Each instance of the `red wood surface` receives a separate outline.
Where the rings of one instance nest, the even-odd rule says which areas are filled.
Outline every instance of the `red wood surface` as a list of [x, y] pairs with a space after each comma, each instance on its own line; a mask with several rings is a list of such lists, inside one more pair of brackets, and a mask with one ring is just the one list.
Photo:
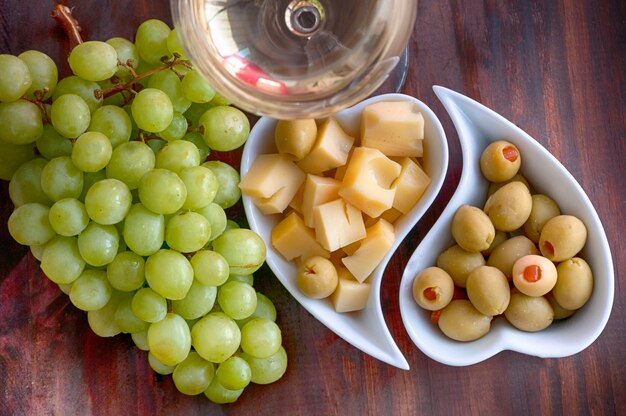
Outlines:
[[[0, 415], [227, 414], [353, 415], [474, 414], [626, 414], [626, 294], [623, 288], [626, 263], [624, 236], [626, 221], [626, 3], [621, 0], [471, 0], [423, 1], [419, 3], [418, 23], [410, 44], [410, 74], [404, 91], [428, 103], [441, 119], [450, 141], [450, 166], [446, 183], [435, 204], [407, 238], [388, 266], [382, 289], [384, 313], [390, 330], [411, 365], [411, 372], [395, 369], [363, 354], [334, 335], [301, 308], [265, 267], [256, 274], [256, 286], [276, 303], [290, 366], [282, 380], [270, 386], [250, 386], [237, 404], [218, 406], [201, 396], [189, 398], [176, 392], [170, 377], [155, 376], [147, 364], [146, 353], [136, 349], [127, 335], [102, 340], [91, 332], [84, 316], [45, 278], [28, 250], [12, 241], [5, 225], [12, 209], [6, 183], [0, 184]], [[594, 204], [606, 229], [615, 264], [616, 290], [612, 316], [598, 340], [583, 352], [564, 359], [541, 359], [506, 351], [478, 365], [463, 368], [447, 367], [428, 358], [411, 343], [400, 320], [397, 293], [402, 270], [416, 246], [440, 214], [457, 185], [462, 164], [455, 129], [430, 87], [436, 84], [446, 86], [478, 100], [514, 122], [549, 149], [578, 180]], [[49, 15], [52, 0], [0, 0], [0, 53], [17, 54], [27, 49], [40, 49], [54, 58], [67, 76], [68, 41]], [[116, 35], [132, 38], [137, 24], [151, 17], [171, 23], [168, 0], [68, 0], [81, 24], [86, 38], [105, 40]]]

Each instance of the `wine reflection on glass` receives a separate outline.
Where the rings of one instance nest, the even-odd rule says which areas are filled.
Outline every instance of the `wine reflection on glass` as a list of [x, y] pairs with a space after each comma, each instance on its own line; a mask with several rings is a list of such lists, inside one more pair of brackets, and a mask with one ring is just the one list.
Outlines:
[[322, 117], [352, 105], [375, 92], [395, 69], [394, 82], [386, 92], [397, 91], [403, 82], [406, 71], [406, 45], [413, 30], [417, 8], [417, 0], [170, 0], [175, 24], [190, 59], [201, 74], [225, 97], [251, 113], [279, 118], [311, 118]]

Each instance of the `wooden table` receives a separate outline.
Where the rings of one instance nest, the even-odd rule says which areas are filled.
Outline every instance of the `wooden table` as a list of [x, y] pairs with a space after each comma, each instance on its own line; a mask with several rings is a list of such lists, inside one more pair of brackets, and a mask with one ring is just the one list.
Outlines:
[[[257, 286], [275, 301], [290, 362], [284, 378], [270, 386], [250, 386], [237, 404], [218, 406], [201, 397], [187, 397], [176, 392], [170, 377], [157, 377], [147, 365], [146, 354], [136, 349], [127, 335], [103, 340], [89, 330], [84, 313], [76, 310], [54, 285], [46, 281], [28, 250], [11, 241], [5, 224], [12, 208], [5, 182], [0, 187], [0, 415], [234, 414], [302, 415], [525, 414], [626, 414], [626, 294], [622, 286], [626, 267], [624, 234], [626, 223], [626, 4], [620, 0], [512, 0], [507, 2], [470, 0], [423, 1], [419, 3], [418, 23], [410, 44], [411, 73], [403, 91], [428, 103], [440, 117], [449, 138], [451, 159], [446, 183], [434, 206], [416, 227], [390, 262], [382, 288], [384, 311], [390, 330], [411, 366], [410, 372], [395, 369], [356, 350], [326, 329], [296, 303], [266, 268], [256, 275]], [[436, 84], [449, 87], [480, 101], [514, 122], [549, 149], [578, 180], [592, 200], [606, 229], [615, 264], [616, 288], [612, 317], [598, 340], [583, 352], [564, 359], [542, 359], [506, 351], [480, 364], [463, 368], [447, 367], [428, 358], [417, 349], [406, 334], [400, 318], [397, 293], [402, 270], [416, 246], [443, 209], [458, 183], [461, 167], [460, 151], [453, 125], [430, 87]], [[26, 49], [40, 49], [53, 57], [67, 76], [68, 41], [49, 15], [53, 1], [0, 0], [0, 53], [17, 54]], [[114, 36], [132, 37], [138, 24], [148, 18], [159, 18], [171, 23], [168, 0], [68, 1], [82, 25], [85, 38], [104, 40]]]

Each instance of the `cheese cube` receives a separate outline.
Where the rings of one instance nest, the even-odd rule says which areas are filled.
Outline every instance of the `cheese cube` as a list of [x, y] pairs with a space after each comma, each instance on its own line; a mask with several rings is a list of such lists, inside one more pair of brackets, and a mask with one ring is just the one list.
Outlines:
[[377, 217], [392, 206], [395, 195], [395, 189], [391, 186], [401, 173], [401, 166], [387, 157], [377, 149], [359, 147], [354, 150], [343, 179], [339, 195], [366, 214], [372, 217]]
[[288, 216], [272, 229], [271, 238], [273, 247], [287, 260], [292, 260], [297, 258], [301, 258], [305, 259], [314, 256], [320, 256], [326, 258], [330, 258], [330, 253], [322, 248], [315, 238], [315, 234], [312, 229], [306, 227], [303, 221], [296, 212], [291, 212]]
[[422, 196], [430, 183], [430, 178], [418, 164], [410, 158], [406, 157], [400, 161], [402, 168], [400, 175], [391, 187], [395, 188], [395, 195], [393, 203], [393, 207], [402, 213], [407, 213], [412, 209]]
[[298, 190], [290, 202], [289, 201], [289, 206], [297, 212], [301, 214], [302, 214], [302, 203], [304, 191], [304, 182], [299, 188]]
[[336, 312], [343, 313], [356, 311], [364, 309], [367, 305], [371, 287], [370, 283], [364, 283], [358, 282], [344, 267], [339, 267], [337, 270], [339, 278], [337, 287], [330, 297], [330, 300]]
[[348, 154], [354, 142], [354, 138], [345, 133], [341, 127], [335, 119], [331, 117], [326, 120], [318, 129], [318, 135], [316, 141], [308, 155], [296, 164], [305, 172], [314, 174], [318, 174], [328, 170], [336, 168], [345, 164], [348, 158]]
[[339, 195], [340, 182], [333, 179], [309, 174], [305, 180], [301, 208], [305, 225], [309, 227], [314, 227], [313, 209], [318, 205], [338, 199]]
[[379, 102], [368, 106], [363, 110], [361, 124], [361, 146], [377, 148], [388, 156], [406, 156], [423, 157], [424, 118], [413, 103], [406, 101]]
[[361, 283], [366, 280], [369, 276], [380, 263], [392, 246], [395, 240], [394, 226], [382, 219], [375, 224], [367, 229], [367, 235], [358, 248], [352, 255], [342, 258], [342, 262], [355, 278]]
[[331, 252], [366, 237], [366, 231], [363, 220], [362, 213], [352, 205], [340, 198], [333, 201], [316, 206], [313, 210], [316, 240], [320, 243], [322, 247]]
[[332, 176], [333, 177], [338, 181], [342, 181], [345, 176], [345, 175], [349, 161], [352, 155], [355, 148], [356, 147], [352, 147], [348, 155], [347, 163], [343, 165], [336, 168]]
[[241, 180], [239, 184], [240, 189], [246, 194], [254, 198], [253, 200], [264, 214], [277, 213], [283, 212], [293, 198], [304, 181], [306, 177], [304, 173], [287, 156], [279, 154], [265, 154], [257, 157], [246, 174]]

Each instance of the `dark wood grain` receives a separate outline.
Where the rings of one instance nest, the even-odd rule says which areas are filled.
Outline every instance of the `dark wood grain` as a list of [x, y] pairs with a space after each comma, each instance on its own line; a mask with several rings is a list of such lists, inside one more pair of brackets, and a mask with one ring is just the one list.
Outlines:
[[[290, 362], [285, 378], [270, 386], [251, 386], [236, 405], [217, 406], [202, 397], [187, 397], [176, 392], [170, 377], [157, 377], [147, 365], [145, 353], [137, 350], [128, 336], [100, 339], [91, 332], [85, 318], [42, 274], [28, 250], [12, 242], [5, 225], [12, 208], [5, 182], [0, 187], [0, 415], [233, 414], [349, 415], [481, 414], [626, 414], [626, 294], [624, 290], [626, 208], [626, 3], [621, 0], [483, 0], [424, 1], [420, 2], [417, 26], [410, 45], [411, 71], [404, 91], [427, 102], [440, 117], [450, 141], [450, 166], [446, 182], [438, 200], [401, 246], [389, 265], [382, 288], [384, 312], [391, 331], [412, 369], [406, 373], [366, 356], [337, 337], [303, 311], [265, 267], [256, 275], [256, 284], [275, 301]], [[506, 351], [480, 364], [463, 368], [447, 367], [428, 358], [413, 345], [402, 326], [398, 304], [399, 281], [408, 258], [443, 209], [458, 183], [461, 167], [460, 149], [453, 126], [430, 86], [444, 85], [478, 100], [514, 122], [549, 149], [578, 180], [594, 204], [606, 229], [615, 264], [616, 290], [612, 316], [598, 340], [580, 354], [562, 359], [543, 359]], [[49, 14], [53, 1], [0, 0], [0, 53], [16, 54], [27, 49], [40, 49], [54, 58], [67, 75], [68, 42]], [[168, 0], [75, 0], [68, 3], [83, 26], [86, 38], [103, 40], [117, 35], [132, 38], [137, 24], [148, 18], [160, 18], [171, 24]]]

